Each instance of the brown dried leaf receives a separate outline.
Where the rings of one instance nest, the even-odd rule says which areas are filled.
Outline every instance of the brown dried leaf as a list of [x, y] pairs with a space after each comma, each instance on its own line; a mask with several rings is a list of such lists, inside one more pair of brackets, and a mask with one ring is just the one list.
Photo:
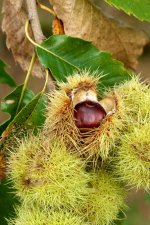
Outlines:
[[15, 6], [16, 11], [20, 11], [22, 7], [23, 3], [23, 0], [11, 0], [9, 1], [12, 5], [16, 5]]
[[53, 21], [53, 25], [52, 26], [53, 30], [53, 34], [55, 35], [58, 34], [56, 35], [63, 34], [64, 34], [64, 29], [62, 21], [56, 17], [55, 17]]
[[[34, 46], [29, 42], [25, 36], [25, 30], [24, 32], [25, 23], [27, 16], [24, 5], [23, 4], [23, 0], [4, 0], [3, 3], [2, 13], [3, 13], [2, 29], [6, 34], [6, 44], [8, 48], [12, 50], [13, 55], [16, 61], [19, 63], [23, 70], [27, 71], [28, 69], [31, 58], [34, 52]], [[38, 61], [37, 61], [34, 66], [32, 73], [34, 75], [38, 77], [41, 77], [43, 73], [42, 69]]]
[[92, 42], [96, 47], [102, 50], [109, 51], [112, 53], [113, 57], [123, 62], [126, 67], [130, 68], [135, 69], [138, 63], [137, 58], [141, 55], [143, 51], [143, 47], [148, 43], [147, 35], [140, 31], [136, 31], [131, 28], [122, 27], [116, 22], [110, 19], [105, 16], [87, 0], [73, 0], [75, 1], [69, 0], [50, 0], [50, 2], [53, 6], [55, 12], [58, 18], [63, 22], [65, 34], [72, 36], [78, 37]]

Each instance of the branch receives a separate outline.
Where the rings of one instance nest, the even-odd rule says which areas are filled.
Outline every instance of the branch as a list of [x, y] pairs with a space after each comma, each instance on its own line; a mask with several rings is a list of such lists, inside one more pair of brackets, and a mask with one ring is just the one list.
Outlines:
[[26, 0], [26, 5], [29, 21], [30, 19], [31, 27], [33, 32], [34, 38], [37, 43], [41, 43], [45, 38], [42, 31], [38, 15], [37, 10], [36, 4], [36, 0]]

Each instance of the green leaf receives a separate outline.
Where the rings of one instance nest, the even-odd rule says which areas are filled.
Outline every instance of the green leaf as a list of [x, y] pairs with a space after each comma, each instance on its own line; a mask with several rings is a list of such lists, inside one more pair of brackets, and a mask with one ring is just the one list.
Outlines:
[[124, 68], [122, 63], [116, 60], [112, 59], [111, 54], [99, 50], [89, 42], [82, 40], [82, 39], [70, 37], [66, 35], [54, 35], [49, 38], [36, 47], [36, 50], [40, 61], [43, 66], [50, 69], [54, 79], [61, 81], [66, 81], [66, 76], [71, 75], [75, 71], [80, 71], [84, 69], [89, 70], [91, 73], [97, 71], [97, 73], [106, 75], [100, 80], [99, 86], [100, 88], [105, 87], [111, 87], [123, 81], [132, 78], [128, 71]]
[[15, 82], [5, 71], [6, 64], [0, 59], [0, 83], [8, 84], [9, 86], [14, 87], [16, 86], [16, 83]]
[[[20, 94], [22, 90], [23, 85], [19, 85], [21, 86], [18, 86], [7, 96], [3, 99], [0, 105], [2, 111], [10, 114], [11, 115], [11, 119], [13, 119], [16, 113], [17, 107], [18, 107], [18, 103], [20, 98]], [[21, 105], [20, 109], [21, 108], [24, 107], [33, 97], [34, 95], [32, 91], [26, 89]]]
[[5, 129], [6, 129], [9, 124], [11, 120], [12, 119], [9, 119], [7, 120], [3, 123], [0, 125], [0, 136], [2, 134]]
[[149, 21], [150, 23], [150, 0], [104, 0], [111, 5], [115, 6], [116, 8], [121, 9], [125, 12], [130, 15], [131, 14], [136, 17], [140, 20], [144, 21], [142, 20]]
[[42, 126], [45, 120], [44, 111], [44, 110], [46, 106], [46, 98], [47, 97], [43, 96], [43, 92], [39, 92], [27, 105], [25, 105], [22, 109], [15, 117], [11, 122], [9, 125], [9, 127], [15, 124], [24, 124], [29, 125], [36, 128]]
[[[10, 114], [10, 116], [9, 120], [6, 121], [0, 125], [0, 134], [5, 130], [8, 125], [13, 119], [15, 117], [17, 108], [18, 108], [18, 104], [20, 99], [20, 95], [22, 90], [23, 85], [19, 85], [21, 86], [18, 86], [7, 96], [1, 101], [0, 106], [0, 110], [9, 114]], [[24, 93], [24, 94], [20, 107], [20, 109], [24, 107], [34, 96], [33, 92], [27, 89], [26, 89]]]
[[2, 225], [6, 225], [8, 224], [5, 218], [10, 218], [15, 215], [15, 213], [14, 206], [20, 202], [18, 200], [12, 192], [13, 191], [14, 191], [11, 187], [10, 189], [10, 184], [8, 184], [7, 180], [3, 180], [0, 184], [0, 224]]
[[7, 125], [6, 123], [5, 133], [3, 135], [3, 137], [0, 143], [0, 151], [4, 151], [10, 148], [11, 148], [15, 149], [16, 143], [16, 141], [14, 141], [14, 137], [20, 139], [21, 139], [27, 135], [30, 131], [34, 131], [34, 133], [38, 132], [38, 129], [41, 128], [45, 120], [45, 114], [44, 112], [46, 108], [47, 97], [44, 94], [45, 87], [41, 92], [34, 97], [28, 104], [23, 107], [21, 111], [17, 114], [11, 122], [9, 120]]
[[[41, 93], [40, 95], [39, 93], [39, 99], [35, 97], [36, 99], [37, 100], [38, 100], [36, 105], [35, 106], [34, 110], [32, 111], [31, 115], [28, 119], [27, 121], [33, 126], [31, 127], [42, 127], [45, 121], [45, 114], [47, 99], [47, 97]], [[34, 100], [33, 98], [32, 105]]]

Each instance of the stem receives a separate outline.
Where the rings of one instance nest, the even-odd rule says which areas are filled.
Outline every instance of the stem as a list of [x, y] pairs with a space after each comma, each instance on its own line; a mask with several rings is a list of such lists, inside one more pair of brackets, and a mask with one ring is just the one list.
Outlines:
[[37, 43], [41, 43], [45, 38], [45, 36], [43, 34], [40, 23], [37, 11], [36, 2], [36, 0], [26, 0], [26, 6], [28, 14], [28, 17], [31, 23], [31, 27], [33, 32], [34, 38]]
[[[25, 24], [25, 32], [26, 36], [28, 39], [34, 46], [42, 48], [41, 47], [41, 46], [34, 41], [29, 35], [28, 29], [29, 27], [29, 20], [27, 20]], [[55, 85], [50, 75], [47, 83], [47, 85], [49, 90], [54, 90], [55, 89]]]
[[25, 25], [25, 32], [26, 36], [31, 43], [35, 46], [39, 46], [29, 35], [29, 30], [28, 32], [29, 25], [29, 21], [27, 18]]
[[45, 69], [46, 74], [46, 78], [45, 83], [43, 88], [42, 93], [44, 93], [48, 82], [49, 77], [49, 73], [48, 69]]
[[18, 112], [20, 107], [24, 94], [25, 90], [27, 86], [28, 81], [32, 71], [34, 64], [36, 60], [36, 54], [34, 53], [31, 60], [27, 74], [25, 79], [24, 84], [22, 89], [21, 94], [18, 105], [16, 112], [17, 115]]
[[38, 7], [50, 13], [51, 15], [56, 16], [55, 12], [53, 10], [46, 6], [37, 1], [37, 5], [40, 6]]

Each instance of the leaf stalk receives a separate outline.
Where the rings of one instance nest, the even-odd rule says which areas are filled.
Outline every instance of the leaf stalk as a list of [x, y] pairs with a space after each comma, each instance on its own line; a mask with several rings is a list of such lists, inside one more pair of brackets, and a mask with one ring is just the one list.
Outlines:
[[17, 115], [18, 112], [20, 107], [24, 94], [25, 90], [27, 86], [28, 81], [30, 77], [33, 67], [37, 57], [35, 53], [34, 53], [31, 59], [31, 60], [27, 74], [25, 79], [21, 94], [18, 105], [16, 112]]
[[46, 6], [37, 1], [37, 6], [42, 9], [46, 11], [51, 14], [51, 15], [56, 16], [55, 12], [53, 10]]

